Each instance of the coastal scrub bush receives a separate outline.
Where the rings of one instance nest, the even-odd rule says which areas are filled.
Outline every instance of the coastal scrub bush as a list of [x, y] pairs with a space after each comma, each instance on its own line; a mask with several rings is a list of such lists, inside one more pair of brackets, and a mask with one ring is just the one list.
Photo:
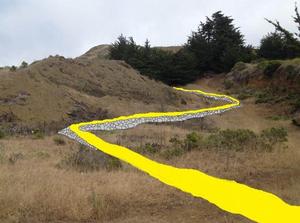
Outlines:
[[217, 149], [241, 151], [248, 149], [256, 149], [257, 143], [257, 135], [252, 131], [247, 129], [243, 129], [233, 130], [228, 129], [226, 130], [222, 130], [208, 136], [205, 141], [206, 147], [207, 148], [213, 148]]
[[262, 131], [261, 136], [262, 141], [264, 144], [266, 146], [271, 149], [272, 148], [277, 144], [279, 143], [283, 143], [287, 141], [287, 137], [288, 135], [287, 131], [283, 128], [273, 128], [266, 129]]
[[57, 167], [62, 168], [72, 168], [78, 171], [83, 172], [96, 171], [101, 169], [114, 170], [122, 168], [122, 162], [117, 159], [113, 157], [107, 155], [101, 152], [82, 145], [80, 145], [79, 149], [75, 152], [65, 157], [57, 166]]
[[270, 61], [266, 66], [263, 72], [265, 73], [263, 74], [270, 78], [272, 77], [275, 72], [281, 65], [281, 63], [277, 61]]

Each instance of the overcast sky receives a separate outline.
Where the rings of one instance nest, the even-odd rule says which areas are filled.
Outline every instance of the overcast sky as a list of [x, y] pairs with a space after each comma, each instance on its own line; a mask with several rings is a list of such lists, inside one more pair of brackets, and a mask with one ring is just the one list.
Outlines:
[[235, 20], [235, 25], [241, 27], [242, 32], [245, 36], [247, 43], [257, 46], [262, 36], [273, 30], [272, 26], [264, 21], [264, 17], [272, 19], [277, 19], [287, 28], [296, 31], [292, 18], [295, 0], [190, 0], [67, 0], [0, 0], [0, 66], [9, 65], [18, 65], [24, 60], [28, 62], [58, 54], [67, 57], [75, 57], [81, 55], [90, 48], [96, 45], [113, 42], [121, 33], [128, 36], [133, 36], [137, 43], [141, 44], [149, 37], [152, 46], [183, 45], [191, 31], [196, 29], [200, 22], [205, 20], [205, 16], [209, 16], [220, 9], [227, 15], [232, 16]]

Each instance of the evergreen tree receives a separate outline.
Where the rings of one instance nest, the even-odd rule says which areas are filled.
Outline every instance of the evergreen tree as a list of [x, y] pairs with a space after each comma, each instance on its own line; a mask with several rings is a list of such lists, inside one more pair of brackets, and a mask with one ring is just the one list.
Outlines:
[[196, 65], [197, 65], [195, 57], [193, 54], [186, 50], [182, 50], [174, 54], [157, 48], [152, 48], [148, 39], [146, 41], [144, 46], [138, 46], [132, 38], [127, 38], [122, 35], [121, 34], [115, 43], [113, 43], [110, 49], [110, 59], [123, 60], [139, 71], [142, 74], [147, 76], [161, 81], [167, 84], [173, 85], [184, 84], [192, 81], [196, 79], [198, 72], [196, 72]]
[[191, 36], [190, 36], [186, 45], [186, 48], [193, 53], [194, 53], [197, 58], [198, 62], [198, 69], [202, 71], [209, 71], [220, 72], [229, 71], [233, 66], [237, 62], [242, 59], [247, 58], [244, 54], [250, 53], [249, 52], [244, 45], [244, 38], [239, 29], [234, 26], [232, 18], [224, 15], [221, 11], [217, 11], [219, 12], [214, 13], [210, 19], [208, 16], [205, 23], [201, 22], [198, 28], [197, 32], [193, 32]]
[[261, 41], [261, 45], [259, 51], [260, 55], [268, 59], [285, 59], [292, 58], [300, 56], [300, 39], [299, 41], [300, 33], [300, 16], [297, 5], [295, 5], [295, 12], [296, 16], [293, 17], [294, 21], [297, 25], [299, 33], [293, 33], [289, 31], [283, 27], [281, 25], [278, 21], [274, 21], [267, 19], [265, 20], [271, 24], [275, 27], [275, 32], [268, 35], [264, 37]]
[[281, 33], [277, 32], [273, 32], [264, 37], [261, 41], [259, 52], [259, 55], [264, 58], [269, 59], [283, 59], [287, 58], [287, 48], [286, 50], [287, 44], [287, 40], [285, 36]]
[[121, 34], [118, 38], [116, 42], [112, 44], [111, 48], [110, 49], [110, 57], [113, 59], [118, 60], [122, 60], [126, 61], [130, 59], [131, 58], [135, 57], [139, 47], [137, 46], [132, 37], [127, 38]]
[[180, 85], [189, 83], [194, 81], [199, 77], [199, 73], [197, 70], [197, 60], [194, 54], [189, 52], [185, 49], [182, 49], [176, 53], [173, 57], [172, 64], [172, 72], [169, 78], [169, 84], [174, 85]]
[[27, 68], [28, 67], [28, 63], [25, 61], [23, 61], [20, 66], [20, 68]]

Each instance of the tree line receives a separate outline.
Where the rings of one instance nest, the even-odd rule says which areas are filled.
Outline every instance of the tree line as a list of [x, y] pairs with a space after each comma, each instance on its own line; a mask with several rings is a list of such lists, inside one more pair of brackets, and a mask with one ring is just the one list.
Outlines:
[[230, 71], [233, 66], [238, 62], [250, 62], [259, 58], [274, 59], [281, 59], [294, 58], [300, 56], [300, 17], [297, 6], [295, 6], [295, 13], [294, 22], [298, 25], [299, 34], [294, 34], [282, 27], [278, 21], [265, 20], [275, 27], [275, 31], [262, 38], [259, 48], [257, 49], [250, 45], [246, 45], [244, 37], [239, 28], [234, 26], [234, 19], [225, 15], [220, 11], [214, 13], [211, 17], [207, 17], [205, 22], [201, 22], [197, 30], [190, 35], [182, 48], [175, 53], [160, 49], [151, 47], [148, 39], [143, 46], [138, 46], [132, 37], [128, 38], [122, 35], [113, 43], [110, 49], [110, 58], [117, 60], [124, 60], [142, 74], [161, 81], [170, 85], [181, 85], [189, 83], [200, 77], [204, 73], [221, 73]]

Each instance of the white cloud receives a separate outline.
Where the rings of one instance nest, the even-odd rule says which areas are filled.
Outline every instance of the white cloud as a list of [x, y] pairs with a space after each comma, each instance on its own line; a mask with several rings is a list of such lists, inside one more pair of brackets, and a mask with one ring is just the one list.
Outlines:
[[78, 56], [93, 46], [100, 44], [113, 42], [120, 33], [133, 36], [138, 43], [142, 44], [148, 37], [153, 45], [179, 45], [184, 43], [191, 31], [196, 29], [200, 21], [205, 20], [205, 16], [210, 16], [213, 12], [221, 10], [227, 15], [231, 15], [235, 20], [235, 24], [240, 27], [245, 36], [248, 43], [257, 45], [262, 36], [273, 30], [272, 26], [264, 21], [264, 17], [278, 20], [286, 27], [292, 30], [297, 30], [291, 18], [293, 14], [294, 0], [269, 0], [265, 1], [251, 0], [242, 0], [238, 1], [230, 0], [225, 1], [217, 0], [206, 1], [202, 0], [163, 0], [142, 1], [138, 0], [25, 0], [0, 0], [0, 65], [20, 64], [23, 59], [29, 62], [56, 54], [72, 57]]

